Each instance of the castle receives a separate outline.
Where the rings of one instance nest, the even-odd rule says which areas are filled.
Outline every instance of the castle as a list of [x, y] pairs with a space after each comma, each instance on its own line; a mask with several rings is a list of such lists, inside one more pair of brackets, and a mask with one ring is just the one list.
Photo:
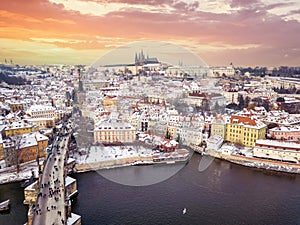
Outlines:
[[135, 65], [140, 66], [142, 66], [146, 64], [155, 64], [159, 63], [158, 59], [156, 58], [149, 58], [149, 57], [148, 53], [146, 57], [144, 54], [142, 49], [139, 53], [135, 53]]

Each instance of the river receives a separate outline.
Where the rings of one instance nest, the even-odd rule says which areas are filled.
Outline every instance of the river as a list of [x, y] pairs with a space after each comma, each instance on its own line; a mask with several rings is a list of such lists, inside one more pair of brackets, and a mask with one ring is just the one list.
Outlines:
[[[90, 172], [71, 175], [77, 179], [79, 194], [72, 202], [72, 208], [74, 212], [82, 216], [82, 225], [115, 224], [141, 225], [176, 224], [217, 224], [268, 224], [272, 225], [291, 224], [300, 224], [300, 176], [296, 175], [260, 170], [246, 167], [215, 159], [209, 167], [202, 172], [197, 171], [201, 156], [195, 153], [189, 163], [177, 173], [165, 181], [146, 186], [133, 186], [123, 185], [106, 179], [97, 172]], [[0, 201], [8, 197], [15, 202], [12, 206], [12, 211], [7, 215], [0, 214], [0, 225], [23, 224], [26, 220], [26, 212], [25, 207], [15, 204], [22, 204], [22, 190], [18, 182], [14, 184], [0, 186]], [[151, 166], [117, 168], [107, 172], [127, 176], [142, 176], [144, 170], [152, 170]], [[186, 214], [181, 213], [185, 207], [187, 210]], [[173, 165], [164, 165], [168, 167]]]
[[1, 212], [0, 215], [0, 225], [19, 225], [24, 224], [27, 220], [27, 215], [28, 209], [29, 208], [24, 205], [23, 206], [24, 195], [24, 191], [23, 193], [24, 188], [21, 187], [21, 183], [19, 182], [15, 182], [17, 183], [4, 184], [0, 185], [0, 202], [4, 201], [5, 200], [10, 199], [11, 206], [9, 212]]

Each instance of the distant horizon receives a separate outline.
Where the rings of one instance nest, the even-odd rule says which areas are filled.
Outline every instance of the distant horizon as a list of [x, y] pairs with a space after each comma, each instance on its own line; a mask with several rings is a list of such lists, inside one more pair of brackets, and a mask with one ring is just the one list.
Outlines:
[[[15, 63], [14, 61], [13, 65], [8, 63], [6, 64], [0, 61], [0, 65], [11, 66], [17, 66], [15, 65], [22, 66], [80, 66], [78, 65], [85, 66], [90, 66], [90, 64], [86, 64], [74, 63], [70, 64], [62, 63], [57, 63], [33, 64], [25, 64]], [[292, 66], [287, 65], [269, 66], [263, 66], [265, 65], [259, 66], [252, 66], [244, 65], [246, 66], [240, 65], [234, 65], [234, 62], [233, 64], [235, 68], [253, 68], [257, 67], [262, 68], [268, 68], [266, 69], [275, 68], [285, 67], [294, 68], [298, 68], [300, 67], [300, 63], [297, 67], [297, 65], [290, 65]], [[207, 65], [210, 67], [225, 67], [230, 66], [230, 64], [228, 65]], [[127, 64], [125, 63], [116, 63], [116, 65], [119, 64]], [[133, 61], [132, 63], [134, 63]], [[176, 66], [175, 64], [174, 66]]]
[[212, 66], [228, 66], [231, 62], [238, 67], [277, 67], [281, 65], [295, 67], [300, 66], [300, 2], [296, 0], [287, 1], [283, 0], [162, 0], [143, 1], [131, 0], [17, 0], [2, 0], [0, 4], [0, 39], [1, 43], [0, 62], [9, 59], [20, 65], [66, 64], [70, 65], [83, 64], [88, 65], [93, 63], [97, 58], [118, 47], [137, 41], [163, 41], [182, 47], [202, 58], [205, 63]]

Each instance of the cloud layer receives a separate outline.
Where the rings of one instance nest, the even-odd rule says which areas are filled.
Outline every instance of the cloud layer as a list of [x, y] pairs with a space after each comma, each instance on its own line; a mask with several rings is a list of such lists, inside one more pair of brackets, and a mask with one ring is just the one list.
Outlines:
[[210, 65], [227, 65], [232, 61], [235, 65], [246, 66], [269, 66], [292, 65], [299, 66], [300, 58], [300, 4], [295, 0], [288, 1], [264, 0], [204, 0], [200, 1], [186, 0], [51, 0], [13, 0], [15, 1], [5, 0], [0, 2], [0, 14], [1, 62], [6, 58], [13, 58], [15, 62], [29, 64], [40, 63], [90, 63], [99, 56], [109, 50], [132, 41], [143, 40], [152, 40], [169, 41], [187, 48], [202, 58]]

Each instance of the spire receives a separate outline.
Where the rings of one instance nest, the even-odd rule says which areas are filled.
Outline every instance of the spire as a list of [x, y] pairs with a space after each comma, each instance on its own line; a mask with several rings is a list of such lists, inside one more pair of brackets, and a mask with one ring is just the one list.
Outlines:
[[142, 48], [141, 53], [142, 61], [144, 61], [144, 55], [143, 50]]
[[138, 57], [136, 52], [135, 55], [135, 63], [138, 63]]

